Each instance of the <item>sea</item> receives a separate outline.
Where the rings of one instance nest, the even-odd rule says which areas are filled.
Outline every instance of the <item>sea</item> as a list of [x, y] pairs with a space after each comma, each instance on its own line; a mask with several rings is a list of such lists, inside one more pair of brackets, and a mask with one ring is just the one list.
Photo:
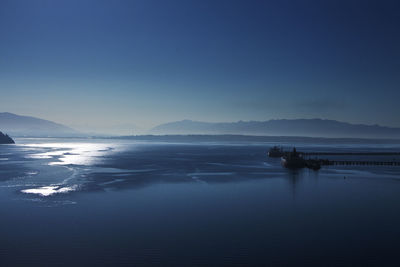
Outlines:
[[[197, 140], [186, 141], [77, 138], [16, 138], [16, 145], [0, 145], [0, 266], [399, 266], [400, 236], [400, 166], [324, 166], [318, 171], [307, 169], [289, 170], [282, 167], [279, 158], [269, 158], [266, 153], [274, 145], [306, 152], [400, 152], [400, 143], [349, 140], [336, 142], [297, 138], [267, 141]], [[351, 159], [400, 161], [400, 156], [334, 156], [335, 159]]]

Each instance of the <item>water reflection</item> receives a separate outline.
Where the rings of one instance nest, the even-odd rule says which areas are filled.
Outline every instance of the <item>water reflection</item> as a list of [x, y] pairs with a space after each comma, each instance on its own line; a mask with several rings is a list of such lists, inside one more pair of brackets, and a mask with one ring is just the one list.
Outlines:
[[302, 177], [302, 174], [303, 170], [287, 169], [287, 178], [292, 195], [293, 199], [295, 199], [296, 195], [296, 187]]
[[67, 193], [76, 190], [78, 186], [76, 185], [74, 185], [69, 187], [53, 186], [47, 186], [36, 188], [21, 190], [22, 193], [35, 194], [42, 196], [48, 196], [53, 195], [59, 193]]
[[29, 158], [42, 159], [55, 159], [55, 161], [51, 161], [47, 164], [52, 165], [92, 165], [96, 159], [98, 159], [113, 150], [114, 148], [109, 146], [111, 144], [93, 143], [48, 143], [44, 144], [30, 144], [24, 145], [31, 148], [41, 148], [49, 150], [45, 152], [35, 153], [31, 153], [25, 156]]
[[12, 186], [14, 187], [13, 183], [20, 183], [16, 186], [21, 186], [26, 188], [19, 190], [23, 193], [36, 195], [42, 197], [47, 197], [59, 194], [65, 194], [73, 191], [77, 191], [85, 181], [86, 174], [92, 172], [95, 165], [100, 163], [108, 153], [109, 154], [118, 145], [105, 143], [70, 142], [52, 142], [48, 143], [29, 143], [16, 146], [18, 148], [22, 148], [24, 158], [28, 160], [25, 164], [34, 169], [25, 172], [26, 176], [23, 178], [31, 180], [31, 183], [23, 183], [19, 182], [15, 179], [9, 182], [8, 187]]

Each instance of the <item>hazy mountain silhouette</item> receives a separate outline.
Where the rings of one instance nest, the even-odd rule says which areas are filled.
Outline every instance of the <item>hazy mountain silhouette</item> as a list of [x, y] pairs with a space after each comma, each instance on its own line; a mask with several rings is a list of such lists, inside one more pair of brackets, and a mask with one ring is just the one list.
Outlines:
[[283, 119], [281, 120], [257, 121], [242, 121], [229, 123], [225, 122], [221, 123], [214, 123], [186, 120], [168, 123], [159, 125], [150, 130], [150, 134], [241, 134], [246, 135], [289, 136], [327, 137], [340, 138], [385, 138], [400, 139], [400, 128], [394, 128], [375, 125], [352, 124], [333, 120], [313, 119]]
[[0, 144], [13, 144], [15, 143], [13, 139], [6, 134], [3, 134], [0, 130]]
[[0, 129], [5, 132], [12, 136], [21, 136], [44, 137], [63, 137], [78, 136], [83, 135], [75, 130], [66, 126], [50, 121], [28, 116], [22, 116], [6, 112], [3, 113], [0, 113]]

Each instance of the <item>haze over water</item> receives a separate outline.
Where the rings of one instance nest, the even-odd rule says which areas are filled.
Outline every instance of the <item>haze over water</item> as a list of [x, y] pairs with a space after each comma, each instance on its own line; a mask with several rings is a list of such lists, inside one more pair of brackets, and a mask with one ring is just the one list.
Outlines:
[[[0, 237], [0, 257], [2, 265], [25, 264], [46, 265], [50, 264], [113, 265], [127, 264], [136, 266], [165, 265], [272, 265], [357, 266], [378, 265], [395, 266], [398, 248], [400, 214], [400, 167], [378, 166], [361, 167], [347, 166], [325, 166], [318, 172], [306, 169], [293, 171], [282, 168], [279, 159], [268, 158], [266, 152], [275, 143], [235, 142], [192, 142], [188, 143], [99, 139], [17, 139], [17, 145], [0, 145]], [[349, 143], [313, 145], [306, 142], [282, 143], [288, 149], [294, 145], [301, 151], [400, 151], [400, 144]]]

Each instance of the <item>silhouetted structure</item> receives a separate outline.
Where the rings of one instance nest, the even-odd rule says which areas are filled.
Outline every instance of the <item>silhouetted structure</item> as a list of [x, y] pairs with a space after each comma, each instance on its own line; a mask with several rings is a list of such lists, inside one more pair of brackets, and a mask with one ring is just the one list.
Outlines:
[[270, 157], [280, 157], [284, 156], [284, 152], [282, 148], [282, 147], [275, 146], [273, 147], [269, 150], [268, 155]]
[[2, 134], [4, 133], [0, 132], [0, 144], [15, 144], [14, 140], [9, 136], [6, 134]]
[[281, 159], [282, 166], [283, 166], [290, 169], [295, 169], [307, 167], [306, 161], [303, 158], [296, 150], [296, 148], [293, 148], [293, 151], [285, 154]]

